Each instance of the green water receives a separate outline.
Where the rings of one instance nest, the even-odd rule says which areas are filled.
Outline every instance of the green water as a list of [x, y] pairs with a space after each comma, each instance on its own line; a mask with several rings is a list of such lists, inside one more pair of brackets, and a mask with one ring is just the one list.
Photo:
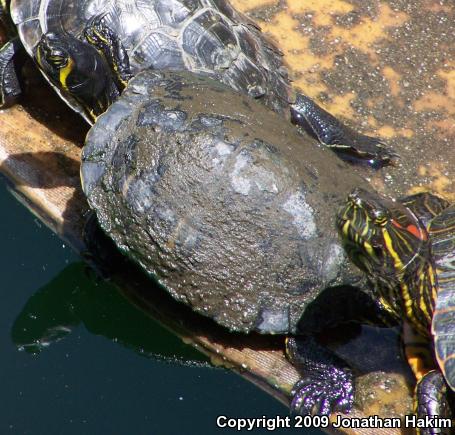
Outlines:
[[[87, 434], [105, 435], [141, 434], [154, 435], [239, 433], [232, 429], [216, 429], [216, 416], [238, 417], [288, 416], [287, 408], [238, 376], [226, 370], [212, 368], [205, 358], [127, 303], [110, 285], [97, 280], [75, 254], [12, 197], [0, 179], [0, 209], [2, 213], [0, 237], [1, 248], [0, 331], [0, 434], [54, 435]], [[272, 432], [262, 429], [248, 433], [262, 434], [319, 433], [313, 430], [279, 429]]]

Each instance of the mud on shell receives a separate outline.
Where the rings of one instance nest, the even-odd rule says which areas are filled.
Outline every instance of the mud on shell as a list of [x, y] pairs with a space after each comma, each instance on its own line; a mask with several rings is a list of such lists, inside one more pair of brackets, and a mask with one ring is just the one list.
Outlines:
[[232, 330], [280, 333], [294, 332], [303, 309], [327, 286], [354, 279], [335, 230], [335, 210], [351, 189], [364, 182], [330, 152], [298, 134], [290, 124], [258, 102], [234, 92], [223, 84], [186, 72], [162, 72], [146, 71], [134, 77], [120, 99], [101, 117], [89, 133], [82, 157], [82, 176], [84, 191], [102, 227], [122, 251], [155, 277], [174, 297]]

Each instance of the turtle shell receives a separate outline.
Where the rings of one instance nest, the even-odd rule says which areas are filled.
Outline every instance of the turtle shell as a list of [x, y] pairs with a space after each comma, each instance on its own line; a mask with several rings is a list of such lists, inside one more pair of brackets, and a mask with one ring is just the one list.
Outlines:
[[[57, 34], [64, 32], [83, 40], [83, 30], [91, 20], [100, 17], [118, 36], [128, 54], [133, 75], [147, 68], [160, 69], [187, 70], [208, 75], [227, 84], [235, 89], [262, 100], [276, 111], [287, 113], [287, 101], [289, 87], [280, 52], [246, 16], [237, 12], [224, 0], [152, 0], [144, 1], [113, 0], [12, 0], [11, 13], [21, 39], [31, 57], [43, 33], [52, 32]], [[59, 92], [72, 108], [82, 113], [76, 102]]]
[[232, 330], [282, 333], [293, 332], [304, 309], [325, 287], [354, 281], [357, 277], [349, 266], [335, 230], [335, 210], [353, 186], [366, 183], [328, 150], [322, 149], [310, 139], [302, 137], [288, 122], [256, 101], [234, 92], [223, 84], [186, 72], [164, 72], [144, 71], [132, 79], [121, 97], [99, 119], [89, 132], [83, 152], [81, 172], [84, 192], [102, 227], [121, 250], [157, 279], [174, 297]]
[[434, 339], [434, 345], [436, 357], [439, 365], [450, 388], [455, 391], [455, 206], [450, 206], [443, 211], [431, 221], [429, 228], [429, 232], [432, 248], [432, 256], [434, 263], [436, 272], [438, 287], [438, 291], [432, 321], [432, 332]]

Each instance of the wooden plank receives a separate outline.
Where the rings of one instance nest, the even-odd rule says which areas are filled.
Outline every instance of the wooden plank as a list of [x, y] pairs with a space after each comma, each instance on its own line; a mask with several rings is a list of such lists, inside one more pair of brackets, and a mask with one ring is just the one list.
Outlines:
[[[448, 1], [402, 2], [371, 0], [361, 2], [334, 0], [319, 1], [277, 0], [234, 0], [236, 7], [248, 13], [270, 33], [284, 52], [296, 85], [321, 102], [334, 113], [344, 117], [371, 134], [382, 134], [401, 156], [398, 166], [367, 174], [377, 188], [394, 195], [429, 187], [451, 199], [455, 196], [453, 184], [455, 153], [448, 153], [448, 146], [455, 137], [455, 103], [454, 53], [450, 43], [454, 35], [454, 8]], [[5, 174], [31, 210], [79, 252], [84, 248], [81, 235], [87, 205], [81, 193], [78, 174], [80, 150], [87, 127], [57, 99], [33, 74], [29, 72], [27, 100], [22, 104], [0, 114], [0, 171]], [[127, 272], [115, 278], [124, 294], [184, 339], [209, 355], [214, 363], [232, 368], [287, 404], [290, 388], [299, 375], [283, 356], [281, 338], [232, 335], [162, 295], [144, 291], [150, 284], [139, 275], [133, 280]], [[338, 346], [339, 352], [348, 357], [363, 375], [358, 377], [356, 407], [351, 416], [367, 415], [400, 416], [410, 411], [410, 387], [412, 382], [405, 364], [399, 357], [399, 342], [393, 330], [383, 334], [374, 329], [365, 328], [360, 335]], [[393, 433], [390, 429], [373, 431], [367, 428], [363, 433]], [[376, 362], [361, 357], [374, 355]], [[341, 330], [339, 336], [348, 335], [349, 330]]]

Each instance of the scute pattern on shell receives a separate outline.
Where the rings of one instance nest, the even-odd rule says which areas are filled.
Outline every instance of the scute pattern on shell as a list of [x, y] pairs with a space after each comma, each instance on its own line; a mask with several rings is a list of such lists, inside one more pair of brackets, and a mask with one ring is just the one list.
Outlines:
[[432, 321], [432, 333], [434, 337], [434, 342], [435, 352], [438, 362], [446, 380], [451, 389], [455, 392], [455, 253], [455, 205], [451, 205], [444, 210], [429, 223], [429, 232], [432, 248], [432, 259], [434, 262], [438, 284], [438, 291]]
[[117, 32], [129, 56], [133, 74], [148, 68], [159, 69], [188, 70], [207, 75], [255, 98], [261, 98], [270, 107], [279, 112], [287, 113], [290, 88], [279, 50], [261, 33], [257, 26], [245, 16], [237, 12], [224, 0], [31, 0], [13, 0], [11, 7], [12, 17], [18, 28], [21, 39], [31, 56], [43, 33], [63, 31], [80, 38], [86, 25], [95, 17], [101, 17], [108, 26]]
[[157, 278], [174, 297], [231, 330], [281, 333], [294, 332], [303, 310], [326, 286], [352, 282], [353, 276], [335, 231], [334, 210], [354, 186], [362, 182], [350, 169], [328, 150], [322, 149], [311, 140], [300, 135], [293, 126], [261, 104], [237, 93], [221, 83], [185, 72], [163, 72], [145, 71], [133, 78], [124, 93], [98, 121], [89, 133], [83, 152], [81, 171], [84, 191], [104, 230], [124, 253]]

